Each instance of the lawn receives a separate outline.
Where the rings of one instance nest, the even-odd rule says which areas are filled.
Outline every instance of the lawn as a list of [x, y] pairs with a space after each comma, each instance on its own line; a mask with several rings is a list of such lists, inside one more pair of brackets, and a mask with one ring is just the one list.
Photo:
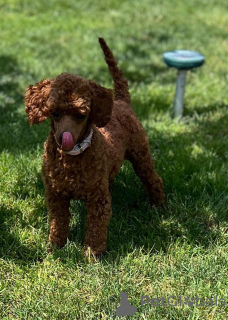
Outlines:
[[[228, 319], [228, 230], [227, 226], [228, 210], [228, 90], [228, 2], [224, 0], [172, 0], [129, 0], [93, 1], [53, 0], [47, 1], [5, 0], [0, 2], [1, 21], [0, 80], [0, 319], [72, 320], [77, 319], [112, 319], [112, 305], [114, 312], [119, 305], [121, 292], [126, 292], [130, 303], [138, 308], [137, 312], [126, 319], [201, 319]], [[114, 53], [129, 82], [133, 108], [142, 122], [148, 134], [158, 173], [163, 179], [167, 198], [166, 207], [157, 209], [149, 207], [144, 189], [129, 163], [124, 164], [112, 188], [113, 215], [109, 229], [107, 253], [94, 263], [83, 257], [83, 241], [85, 233], [86, 212], [83, 202], [72, 202], [71, 209], [72, 217], [69, 241], [63, 249], [47, 255], [48, 219], [41, 173], [43, 145], [49, 130], [48, 120], [39, 126], [29, 127], [24, 108], [24, 94], [27, 86], [45, 78], [52, 78], [62, 72], [72, 72], [111, 88], [112, 82], [97, 39], [100, 35], [104, 37]], [[188, 73], [185, 100], [185, 116], [179, 121], [172, 119], [173, 100], [175, 91], [176, 71], [167, 67], [162, 60], [163, 52], [177, 49], [186, 49], [199, 51], [206, 56], [206, 63], [200, 68]], [[146, 295], [151, 298], [165, 298], [167, 302], [156, 307], [149, 303], [140, 306], [141, 297]], [[171, 306], [167, 303], [169, 296], [183, 297], [183, 305]], [[204, 299], [199, 307], [198, 297]], [[172, 298], [169, 304], [175, 304], [176, 299]]]

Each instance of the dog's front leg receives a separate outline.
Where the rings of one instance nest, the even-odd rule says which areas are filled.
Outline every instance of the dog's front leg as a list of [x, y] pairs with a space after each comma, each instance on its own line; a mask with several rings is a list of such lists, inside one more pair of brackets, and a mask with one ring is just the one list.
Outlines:
[[112, 213], [111, 202], [111, 197], [108, 186], [105, 189], [97, 188], [91, 196], [91, 197], [87, 198], [86, 204], [87, 212], [87, 229], [84, 246], [85, 255], [90, 247], [90, 249], [92, 254], [98, 256], [106, 250], [107, 244], [107, 232], [110, 219]]
[[69, 209], [70, 205], [70, 199], [68, 199], [61, 197], [61, 195], [46, 194], [46, 201], [48, 206], [50, 227], [49, 240], [51, 244], [52, 245], [56, 244], [58, 247], [62, 247], [66, 244], [69, 231], [70, 213]]

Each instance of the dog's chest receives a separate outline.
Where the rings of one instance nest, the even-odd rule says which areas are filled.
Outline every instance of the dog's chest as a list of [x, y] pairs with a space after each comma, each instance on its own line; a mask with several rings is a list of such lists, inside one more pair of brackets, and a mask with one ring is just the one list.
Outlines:
[[43, 163], [43, 173], [45, 181], [45, 184], [50, 186], [52, 190], [63, 195], [71, 197], [77, 199], [81, 199], [85, 198], [92, 186], [95, 180], [96, 173], [100, 166], [101, 173], [104, 168], [102, 164], [98, 165], [94, 159], [90, 157], [89, 161], [87, 161], [86, 157], [71, 156], [67, 156], [62, 158], [56, 159], [53, 161], [48, 161]]

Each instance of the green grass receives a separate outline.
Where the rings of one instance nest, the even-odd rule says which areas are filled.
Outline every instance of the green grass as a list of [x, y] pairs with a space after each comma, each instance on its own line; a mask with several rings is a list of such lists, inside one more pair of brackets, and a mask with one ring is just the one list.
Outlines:
[[[120, 292], [127, 292], [129, 301], [139, 309], [130, 319], [228, 319], [227, 273], [228, 265], [228, 231], [227, 227], [228, 209], [228, 95], [227, 91], [228, 73], [228, 29], [227, 0], [160, 1], [138, 0], [86, 1], [48, 1], [6, 0], [0, 2], [1, 21], [0, 86], [0, 320], [35, 319], [39, 320], [74, 319], [112, 319], [109, 298], [113, 296], [114, 306], [118, 306]], [[49, 130], [49, 121], [39, 126], [29, 127], [24, 108], [23, 98], [26, 86], [42, 79], [54, 77], [64, 71], [76, 73], [86, 78], [91, 78], [103, 85], [113, 87], [97, 39], [98, 35], [104, 37], [112, 49], [130, 83], [133, 107], [148, 133], [157, 168], [164, 181], [167, 198], [165, 209], [155, 209], [148, 206], [146, 195], [139, 180], [128, 163], [123, 166], [112, 188], [113, 214], [109, 229], [107, 254], [95, 263], [89, 262], [83, 258], [86, 212], [82, 202], [74, 202], [71, 207], [72, 217], [69, 241], [62, 250], [55, 250], [52, 255], [47, 255], [48, 223], [41, 172], [43, 144]], [[188, 73], [185, 100], [185, 117], [179, 122], [171, 119], [176, 75], [174, 69], [168, 69], [162, 61], [163, 52], [181, 48], [203, 52], [206, 57], [206, 64], [201, 68]], [[149, 304], [140, 306], [140, 295], [147, 295], [151, 298], [174, 295], [207, 298], [218, 296], [226, 299], [226, 306], [180, 307], [153, 307]]]

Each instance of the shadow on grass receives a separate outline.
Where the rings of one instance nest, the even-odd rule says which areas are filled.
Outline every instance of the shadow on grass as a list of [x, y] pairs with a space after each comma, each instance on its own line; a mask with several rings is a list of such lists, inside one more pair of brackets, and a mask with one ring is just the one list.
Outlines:
[[[124, 55], [122, 59], [123, 63], [121, 64], [121, 68], [123, 69], [125, 77], [126, 77], [130, 84], [137, 82], [137, 83], [142, 82], [145, 84], [149, 84], [153, 82], [155, 77], [159, 74], [159, 82], [163, 84], [169, 84], [174, 82], [176, 77], [176, 71], [173, 75], [168, 73], [168, 69], [162, 58], [163, 52], [161, 52], [161, 46], [156, 44], [166, 43], [172, 37], [161, 32], [161, 34], [157, 33], [156, 34], [151, 31], [145, 31], [145, 34], [138, 38], [129, 38], [127, 42], [124, 45], [123, 49]], [[118, 59], [118, 51], [116, 54], [117, 61]], [[156, 58], [159, 57], [159, 60]]]
[[148, 119], [150, 114], [152, 113], [161, 112], [168, 112], [170, 109], [170, 116], [172, 113], [172, 108], [171, 110], [169, 101], [166, 101], [163, 96], [153, 95], [151, 93], [151, 97], [147, 97], [147, 99], [146, 103], [141, 101], [143, 100], [139, 97], [134, 97], [134, 99], [132, 99], [132, 107], [142, 122], [142, 120], [146, 120]]
[[226, 111], [227, 109], [227, 105], [224, 105], [222, 102], [221, 104], [205, 105], [198, 105], [194, 106], [194, 110], [190, 110], [187, 108], [185, 108], [185, 117], [188, 116], [192, 117], [196, 114], [201, 115], [206, 114], [210, 112], [221, 111]]
[[1, 151], [4, 150], [11, 152], [15, 152], [36, 149], [37, 147], [37, 143], [43, 143], [47, 135], [47, 125], [40, 126], [37, 130], [35, 130], [29, 126], [27, 116], [24, 110], [25, 106], [24, 99], [25, 90], [22, 89], [19, 84], [23, 75], [16, 58], [12, 56], [3, 55], [5, 56], [0, 56], [0, 68], [1, 72], [0, 79], [0, 108], [1, 112], [0, 123], [1, 147]]
[[[227, 182], [225, 171], [221, 169], [227, 156], [225, 152], [225, 146], [227, 142], [227, 130], [228, 116], [226, 114], [213, 121], [202, 120], [199, 127], [195, 127], [190, 133], [178, 134], [174, 136], [164, 136], [162, 132], [154, 131], [151, 143], [151, 150], [156, 149], [156, 141], [159, 140], [159, 150], [155, 157], [160, 159], [156, 161], [158, 173], [163, 177], [167, 196], [167, 203], [165, 208], [150, 208], [147, 201], [147, 196], [141, 183], [134, 173], [131, 166], [127, 161], [117, 177], [112, 187], [113, 216], [109, 227], [108, 252], [104, 259], [110, 261], [118, 262], [118, 258], [136, 250], [151, 250], [151, 253], [166, 252], [171, 244], [185, 242], [189, 243], [192, 247], [200, 245], [205, 248], [222, 237], [222, 228], [227, 219], [228, 213]], [[42, 253], [37, 253], [35, 249], [31, 249], [21, 244], [18, 238], [9, 232], [10, 228], [4, 229], [5, 224], [11, 224], [16, 214], [10, 210], [6, 210], [3, 206], [1, 214], [2, 235], [1, 239], [2, 249], [1, 254], [20, 262], [22, 257], [24, 261], [30, 264], [34, 256], [42, 258]], [[79, 201], [71, 205], [72, 217], [69, 241], [82, 248], [85, 234], [86, 214], [84, 205]], [[66, 246], [63, 250], [58, 250], [54, 253], [55, 257], [67, 258], [79, 263], [83, 261], [82, 252], [78, 252], [76, 248], [72, 249]], [[7, 249], [10, 243], [14, 243], [12, 252]], [[40, 192], [40, 178], [39, 178], [36, 194]], [[33, 223], [33, 227], [40, 228], [40, 224]], [[34, 214], [38, 213], [41, 209], [37, 207]], [[172, 151], [172, 146], [175, 146], [175, 155]], [[197, 145], [196, 154], [194, 149]]]
[[39, 254], [35, 246], [32, 248], [27, 245], [22, 243], [20, 237], [19, 233], [17, 234], [16, 230], [15, 225], [18, 221], [22, 215], [21, 211], [17, 210], [13, 210], [9, 209], [2, 205], [0, 207], [0, 258], [13, 260], [17, 263], [22, 264], [29, 264], [34, 262], [34, 257], [38, 258]]
[[[152, 249], [152, 252], [167, 251], [172, 243], [184, 241], [193, 246], [201, 245], [206, 248], [222, 236], [228, 216], [228, 182], [226, 170], [222, 168], [227, 158], [226, 152], [228, 115], [224, 115], [219, 119], [208, 123], [206, 120], [200, 124], [200, 132], [196, 129], [188, 134], [179, 134], [173, 137], [161, 137], [160, 132], [155, 132], [154, 137], [160, 139], [160, 151], [158, 171], [166, 177], [164, 182], [167, 196], [167, 206], [163, 209], [150, 209], [147, 205], [147, 199], [140, 184], [131, 171], [127, 177], [123, 177], [124, 171], [120, 174], [114, 186], [113, 195], [114, 211], [113, 220], [111, 221], [109, 239], [110, 259], [117, 257], [137, 249]], [[172, 145], [179, 146], [174, 155], [172, 151]]]

